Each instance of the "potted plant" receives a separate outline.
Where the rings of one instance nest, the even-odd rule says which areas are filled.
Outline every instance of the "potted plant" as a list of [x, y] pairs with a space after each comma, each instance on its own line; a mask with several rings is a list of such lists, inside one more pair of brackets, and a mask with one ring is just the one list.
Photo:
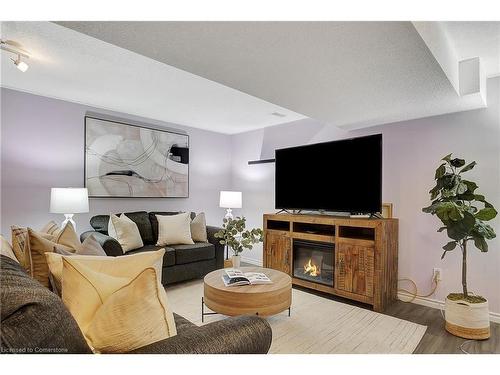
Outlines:
[[497, 212], [493, 206], [487, 202], [484, 196], [475, 192], [478, 186], [475, 182], [464, 179], [462, 174], [474, 168], [476, 161], [466, 164], [465, 159], [455, 158], [450, 154], [443, 158], [435, 173], [436, 186], [428, 192], [431, 196], [432, 204], [422, 209], [423, 212], [435, 215], [441, 220], [443, 226], [439, 228], [438, 232], [445, 231], [451, 240], [443, 248], [442, 260], [447, 253], [457, 248], [462, 252], [462, 293], [452, 293], [447, 296], [445, 303], [445, 309], [446, 331], [460, 337], [474, 339], [487, 339], [490, 335], [489, 310], [487, 298], [471, 293], [467, 286], [467, 258], [468, 244], [473, 243], [476, 248], [482, 252], [488, 252], [487, 240], [494, 239], [496, 235], [492, 227], [485, 223], [496, 217]]
[[241, 253], [245, 249], [252, 249], [253, 245], [264, 240], [262, 237], [263, 233], [260, 228], [246, 229], [246, 217], [238, 217], [234, 219], [228, 218], [224, 218], [223, 223], [223, 228], [219, 231], [215, 233], [215, 237], [220, 239], [220, 243], [229, 247], [233, 251], [232, 262], [232, 266], [236, 268], [240, 267]]

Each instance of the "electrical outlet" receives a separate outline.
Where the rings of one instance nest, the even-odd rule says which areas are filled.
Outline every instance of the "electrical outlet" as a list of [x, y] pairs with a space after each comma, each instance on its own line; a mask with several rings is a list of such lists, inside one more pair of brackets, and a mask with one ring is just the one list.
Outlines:
[[440, 268], [434, 268], [433, 271], [433, 280], [440, 281], [442, 280], [442, 269]]

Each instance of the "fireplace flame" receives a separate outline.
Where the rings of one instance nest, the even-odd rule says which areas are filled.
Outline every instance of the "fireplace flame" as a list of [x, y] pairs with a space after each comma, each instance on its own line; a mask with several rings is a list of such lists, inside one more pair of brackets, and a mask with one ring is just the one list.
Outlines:
[[321, 272], [319, 267], [312, 263], [312, 259], [309, 259], [307, 263], [304, 266], [304, 273], [309, 275], [315, 277], [319, 276]]

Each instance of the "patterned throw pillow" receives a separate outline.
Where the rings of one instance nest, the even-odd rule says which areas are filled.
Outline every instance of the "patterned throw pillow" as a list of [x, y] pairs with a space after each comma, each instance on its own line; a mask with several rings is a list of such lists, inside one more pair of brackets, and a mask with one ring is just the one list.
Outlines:
[[59, 233], [61, 229], [57, 223], [53, 221], [49, 221], [45, 226], [40, 229], [40, 232], [49, 234], [55, 236], [57, 236]]
[[54, 251], [55, 246], [70, 253], [74, 253], [82, 246], [72, 224], [68, 222], [64, 228], [56, 230], [50, 223], [41, 229], [49, 230], [53, 233], [57, 233], [57, 236], [47, 233], [37, 232], [30, 228], [24, 228], [16, 226], [11, 226], [13, 243], [13, 250], [19, 262], [28, 273], [46, 287], [50, 288], [51, 286], [49, 275], [49, 269], [46, 260], [45, 253]]
[[[25, 270], [33, 277], [32, 262], [29, 244], [28, 228], [11, 225], [12, 247], [13, 251], [18, 261]], [[50, 241], [54, 240], [54, 236], [50, 234], [44, 233], [38, 233], [39, 236]]]
[[123, 353], [177, 335], [173, 314], [169, 308], [166, 293], [161, 284], [161, 271], [162, 261], [165, 249], [153, 252], [147, 252], [119, 257], [63, 256], [63, 275], [62, 279], [63, 301], [77, 322], [93, 352], [105, 353]]
[[[45, 238], [39, 233], [34, 231], [30, 228], [28, 228], [28, 238], [27, 236], [28, 249], [30, 256], [30, 263], [28, 268], [31, 275], [43, 285], [50, 289], [49, 270], [46, 260], [45, 253], [54, 251], [54, 247], [57, 243]], [[66, 251], [74, 252], [74, 250], [68, 247], [64, 247]], [[63, 244], [58, 246], [64, 246]]]

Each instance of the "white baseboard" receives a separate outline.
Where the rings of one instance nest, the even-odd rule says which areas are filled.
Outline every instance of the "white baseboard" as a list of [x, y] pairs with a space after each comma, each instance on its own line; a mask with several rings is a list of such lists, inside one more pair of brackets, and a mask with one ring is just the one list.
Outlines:
[[251, 258], [243, 256], [241, 258], [241, 262], [243, 262], [251, 264], [262, 267], [263, 263], [261, 260], [258, 260]]
[[[413, 303], [425, 306], [442, 310], [444, 309], [444, 302], [436, 299], [421, 297], [417, 297], [411, 302]], [[403, 301], [407, 301], [412, 298], [412, 295], [404, 292], [398, 292], [398, 299]], [[490, 312], [490, 322], [500, 323], [500, 313]]]

